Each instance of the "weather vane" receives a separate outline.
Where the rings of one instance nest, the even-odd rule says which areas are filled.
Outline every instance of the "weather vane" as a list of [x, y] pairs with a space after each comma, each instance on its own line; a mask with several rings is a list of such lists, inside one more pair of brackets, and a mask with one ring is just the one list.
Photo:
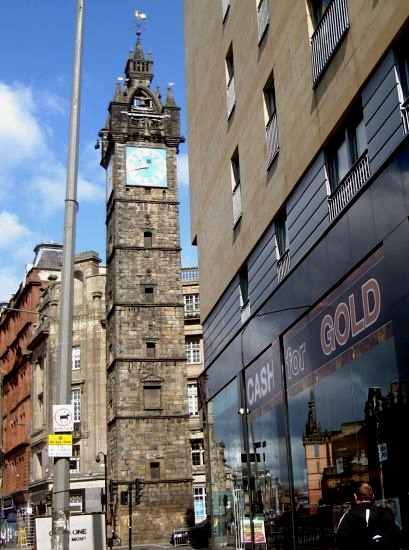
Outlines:
[[141, 29], [144, 30], [146, 30], [145, 29], [142, 24], [142, 22], [145, 22], [147, 18], [147, 15], [144, 13], [137, 10], [137, 11], [134, 12], [134, 15], [137, 21], [136, 28], [137, 26], [137, 32], [140, 33]]

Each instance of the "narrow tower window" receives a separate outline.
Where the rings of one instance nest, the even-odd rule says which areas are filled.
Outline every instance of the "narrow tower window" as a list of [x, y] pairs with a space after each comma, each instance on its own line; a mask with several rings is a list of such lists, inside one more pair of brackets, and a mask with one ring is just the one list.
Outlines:
[[152, 232], [150, 231], [145, 231], [144, 234], [144, 248], [152, 248]]

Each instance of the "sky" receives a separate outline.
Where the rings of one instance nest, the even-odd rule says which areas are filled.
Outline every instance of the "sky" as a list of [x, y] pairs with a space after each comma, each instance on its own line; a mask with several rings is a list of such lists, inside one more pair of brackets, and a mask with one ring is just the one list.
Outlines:
[[[0, 302], [8, 301], [18, 289], [28, 265], [33, 263], [35, 245], [44, 242], [63, 242], [70, 112], [77, 9], [77, 0], [0, 0]], [[118, 77], [123, 77], [129, 51], [134, 49], [138, 22], [135, 11], [144, 13], [147, 20], [139, 21], [144, 55], [152, 54], [154, 78], [150, 86], [154, 91], [158, 86], [165, 98], [168, 85], [172, 82], [174, 99], [181, 108], [181, 132], [186, 140], [180, 147], [178, 158], [178, 173], [182, 267], [197, 266], [197, 249], [190, 244], [189, 194], [184, 76], [183, 0], [84, 0], [77, 200], [79, 207], [76, 217], [76, 253], [94, 249], [105, 265], [105, 171], [100, 165], [100, 150], [95, 149], [98, 133], [105, 124], [108, 106], [113, 97]]]

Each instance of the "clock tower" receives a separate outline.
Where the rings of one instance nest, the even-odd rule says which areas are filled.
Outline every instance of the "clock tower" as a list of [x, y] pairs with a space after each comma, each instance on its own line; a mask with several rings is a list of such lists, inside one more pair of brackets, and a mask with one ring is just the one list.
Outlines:
[[[108, 518], [124, 544], [135, 543], [142, 544], [168, 542], [173, 529], [180, 528], [192, 514], [193, 504], [184, 330], [184, 312], [181, 278], [179, 207], [177, 192], [177, 157], [179, 144], [184, 140], [180, 133], [180, 108], [176, 105], [170, 85], [164, 103], [159, 90], [151, 90], [153, 59], [144, 55], [138, 30], [135, 48], [127, 60], [123, 87], [118, 83], [113, 99], [109, 104], [107, 122], [99, 134], [102, 151], [101, 165], [106, 169], [107, 187], [106, 223], [107, 227], [107, 279], [106, 292], [107, 314], [107, 436]], [[143, 494], [138, 505], [135, 500], [136, 478], [143, 480]]]

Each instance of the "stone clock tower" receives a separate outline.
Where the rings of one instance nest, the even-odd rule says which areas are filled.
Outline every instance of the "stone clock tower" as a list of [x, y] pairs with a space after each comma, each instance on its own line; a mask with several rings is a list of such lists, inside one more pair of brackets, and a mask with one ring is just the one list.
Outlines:
[[[189, 425], [184, 337], [184, 313], [181, 280], [180, 244], [176, 162], [179, 144], [184, 140], [180, 134], [180, 109], [175, 103], [170, 86], [163, 104], [159, 88], [154, 92], [150, 87], [153, 77], [151, 56], [145, 58], [138, 31], [136, 44], [127, 61], [123, 88], [118, 84], [113, 100], [109, 104], [106, 126], [99, 133], [102, 150], [102, 165], [107, 171], [107, 282], [106, 291], [107, 313], [107, 386], [108, 429], [107, 436], [108, 516], [124, 544], [129, 544], [129, 535], [135, 544], [168, 542], [173, 529], [183, 526], [193, 510], [192, 478], [189, 439]], [[140, 504], [135, 504], [135, 478], [144, 479], [144, 489]]]

